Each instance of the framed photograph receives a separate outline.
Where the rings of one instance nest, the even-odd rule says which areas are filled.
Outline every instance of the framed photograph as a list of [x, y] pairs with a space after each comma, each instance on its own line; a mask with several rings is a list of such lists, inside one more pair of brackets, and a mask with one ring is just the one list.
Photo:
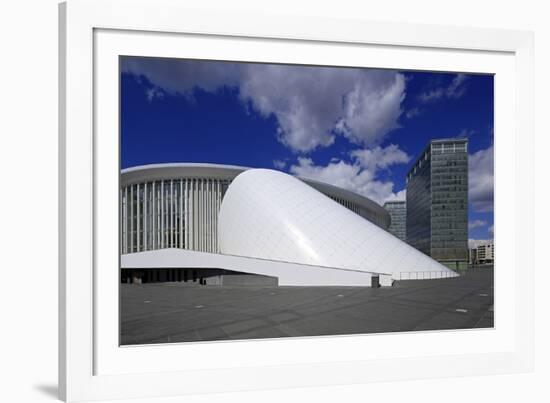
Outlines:
[[60, 5], [60, 394], [66, 401], [176, 395], [530, 371], [533, 365], [533, 166], [533, 41], [531, 33], [481, 29], [258, 15], [234, 15], [194, 10], [170, 1], [101, 1], [73, 0]]

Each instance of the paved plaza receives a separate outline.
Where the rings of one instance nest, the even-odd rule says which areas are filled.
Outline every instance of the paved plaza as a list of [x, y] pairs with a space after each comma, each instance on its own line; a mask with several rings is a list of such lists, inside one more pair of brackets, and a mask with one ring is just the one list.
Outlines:
[[137, 284], [121, 284], [121, 345], [175, 342], [187, 342], [322, 335], [357, 334], [364, 333], [493, 327], [493, 269], [482, 268], [469, 271], [461, 277], [435, 280], [417, 280], [396, 282], [393, 287], [381, 288], [347, 287], [288, 287], [266, 286], [206, 286], [188, 282]]

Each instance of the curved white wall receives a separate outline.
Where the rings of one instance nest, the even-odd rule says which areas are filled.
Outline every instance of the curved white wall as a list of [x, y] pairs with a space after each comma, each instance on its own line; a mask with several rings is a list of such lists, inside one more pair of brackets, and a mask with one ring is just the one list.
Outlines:
[[394, 278], [434, 278], [455, 276], [451, 270], [405, 243], [381, 228], [357, 215], [296, 178], [278, 171], [263, 169], [252, 169], [239, 174], [231, 183], [222, 202], [219, 216], [218, 231], [220, 251], [226, 254], [313, 265], [380, 273], [391, 273]]

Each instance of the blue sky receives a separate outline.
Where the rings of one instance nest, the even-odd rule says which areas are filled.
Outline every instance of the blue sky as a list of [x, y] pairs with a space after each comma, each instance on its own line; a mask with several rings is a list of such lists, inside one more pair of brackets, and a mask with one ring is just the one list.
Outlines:
[[122, 57], [121, 63], [121, 168], [146, 164], [170, 162], [205, 162], [269, 168], [332, 183], [381, 202], [405, 198], [405, 173], [431, 138], [468, 137], [470, 158], [469, 239], [493, 239], [493, 76], [333, 67], [320, 67], [152, 58]]

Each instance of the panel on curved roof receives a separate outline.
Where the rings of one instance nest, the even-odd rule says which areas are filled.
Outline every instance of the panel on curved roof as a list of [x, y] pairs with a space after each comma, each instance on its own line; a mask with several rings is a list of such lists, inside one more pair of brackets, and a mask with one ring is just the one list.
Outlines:
[[221, 205], [218, 227], [220, 251], [225, 254], [244, 256], [312, 265], [390, 274], [395, 278], [416, 278], [410, 273], [422, 273], [422, 278], [454, 277], [454, 272], [374, 224], [352, 212], [296, 178], [278, 171], [263, 169], [252, 169], [239, 174], [230, 185]]

